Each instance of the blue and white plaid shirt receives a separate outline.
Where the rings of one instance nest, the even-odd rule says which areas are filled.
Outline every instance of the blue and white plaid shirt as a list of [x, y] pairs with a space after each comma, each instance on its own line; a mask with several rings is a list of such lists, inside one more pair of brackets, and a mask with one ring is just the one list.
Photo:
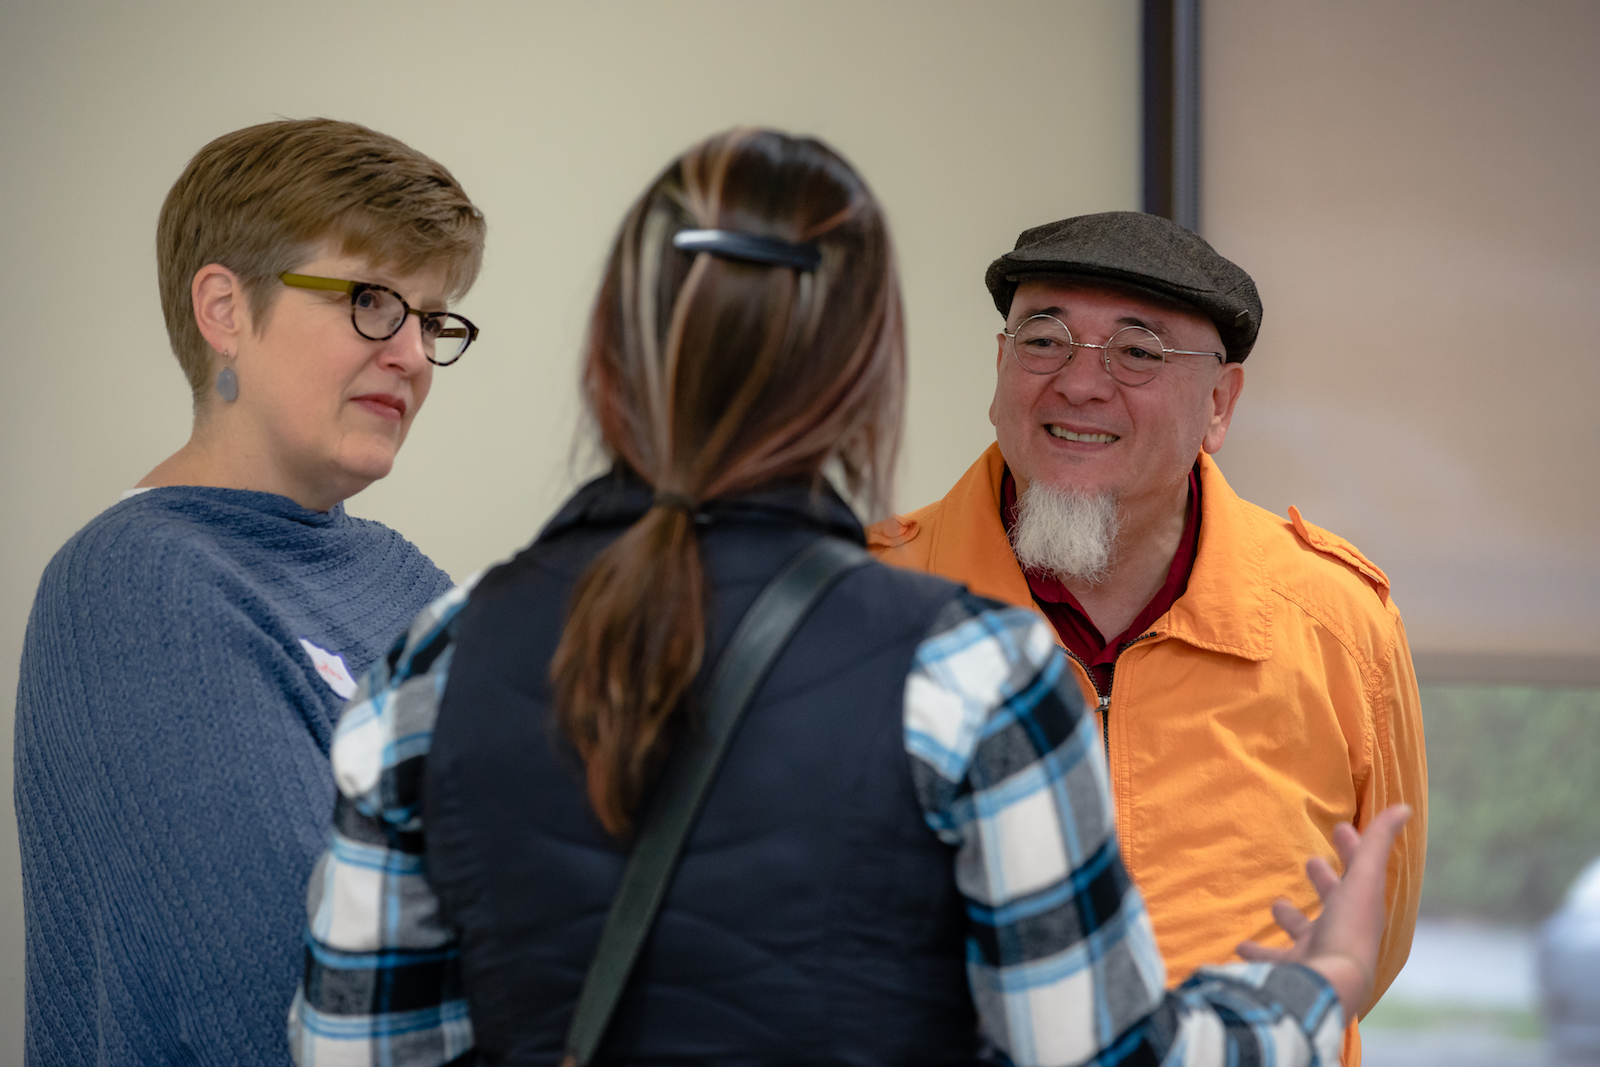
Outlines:
[[[968, 902], [968, 972], [984, 1036], [1014, 1064], [1337, 1065], [1344, 1022], [1331, 986], [1305, 967], [1249, 964], [1203, 969], [1172, 994], [1164, 992], [1165, 970], [1141, 897], [1125, 872], [1116, 841], [1107, 772], [1097, 733], [1046, 625], [1032, 613], [962, 595], [918, 647], [904, 691], [904, 743], [928, 826], [956, 849], [955, 881]], [[329, 844], [308, 891], [307, 970], [288, 1019], [292, 1054], [301, 1067], [420, 1067], [447, 1063], [473, 1050], [473, 1036], [453, 932], [441, 924], [427, 877], [420, 774], [450, 670], [456, 624], [471, 592], [468, 584], [433, 603], [366, 677], [338, 726], [331, 753], [339, 795]]]

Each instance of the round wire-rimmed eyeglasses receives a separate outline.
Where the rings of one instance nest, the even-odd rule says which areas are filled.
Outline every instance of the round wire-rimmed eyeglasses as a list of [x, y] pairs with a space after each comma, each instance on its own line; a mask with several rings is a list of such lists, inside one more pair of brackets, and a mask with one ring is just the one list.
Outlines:
[[1122, 384], [1133, 386], [1146, 384], [1157, 376], [1171, 355], [1210, 356], [1225, 363], [1224, 353], [1167, 348], [1154, 333], [1144, 327], [1128, 326], [1118, 330], [1103, 345], [1075, 341], [1065, 323], [1049, 314], [1037, 314], [1021, 322], [1015, 331], [1001, 331], [1010, 341], [1013, 357], [1024, 370], [1037, 375], [1055, 374], [1070, 361], [1076, 348], [1101, 349], [1103, 366], [1113, 379]]
[[370, 283], [313, 276], [284, 272], [278, 278], [289, 287], [346, 293], [350, 297], [352, 325], [361, 337], [381, 342], [395, 336], [403, 326], [408, 315], [416, 315], [420, 320], [425, 357], [436, 366], [448, 366], [458, 361], [478, 335], [478, 328], [462, 316], [447, 312], [427, 312], [414, 309], [397, 293], [386, 287]]

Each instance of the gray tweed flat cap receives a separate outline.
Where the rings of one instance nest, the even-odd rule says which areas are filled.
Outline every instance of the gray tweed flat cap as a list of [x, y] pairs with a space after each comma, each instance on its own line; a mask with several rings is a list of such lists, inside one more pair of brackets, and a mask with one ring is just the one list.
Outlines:
[[1215, 324], [1231, 362], [1243, 362], [1257, 340], [1263, 306], [1251, 277], [1193, 232], [1163, 217], [1139, 212], [1117, 211], [1075, 217], [1027, 229], [1018, 237], [1014, 250], [996, 259], [987, 269], [985, 282], [1001, 315], [1008, 315], [1018, 282], [1034, 277], [1066, 275], [1105, 280], [1191, 305]]

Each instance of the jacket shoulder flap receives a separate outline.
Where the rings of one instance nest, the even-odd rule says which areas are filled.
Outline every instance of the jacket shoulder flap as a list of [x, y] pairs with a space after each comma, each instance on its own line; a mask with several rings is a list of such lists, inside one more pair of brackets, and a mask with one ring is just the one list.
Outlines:
[[898, 548], [915, 539], [919, 531], [919, 523], [909, 516], [892, 516], [871, 525], [866, 532], [866, 539], [868, 548], [879, 554], [883, 551]]
[[1387, 602], [1391, 584], [1385, 573], [1346, 540], [1303, 519], [1297, 507], [1290, 505], [1288, 509], [1289, 520], [1296, 537], [1304, 544], [1321, 554], [1337, 560], [1358, 573], [1370, 585], [1383, 601]]
[[931, 534], [938, 524], [938, 517], [943, 501], [935, 502], [903, 515], [893, 515], [869, 526], [866, 531], [867, 546], [873, 555], [885, 561], [924, 570], [931, 547]]

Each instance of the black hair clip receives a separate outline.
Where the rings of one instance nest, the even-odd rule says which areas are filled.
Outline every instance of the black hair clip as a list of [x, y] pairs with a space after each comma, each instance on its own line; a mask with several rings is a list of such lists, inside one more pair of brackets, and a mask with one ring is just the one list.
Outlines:
[[673, 238], [673, 247], [688, 253], [706, 252], [720, 257], [766, 265], [782, 266], [804, 272], [814, 271], [821, 263], [821, 252], [814, 243], [798, 244], [771, 237], [724, 230], [704, 229], [679, 231]]

